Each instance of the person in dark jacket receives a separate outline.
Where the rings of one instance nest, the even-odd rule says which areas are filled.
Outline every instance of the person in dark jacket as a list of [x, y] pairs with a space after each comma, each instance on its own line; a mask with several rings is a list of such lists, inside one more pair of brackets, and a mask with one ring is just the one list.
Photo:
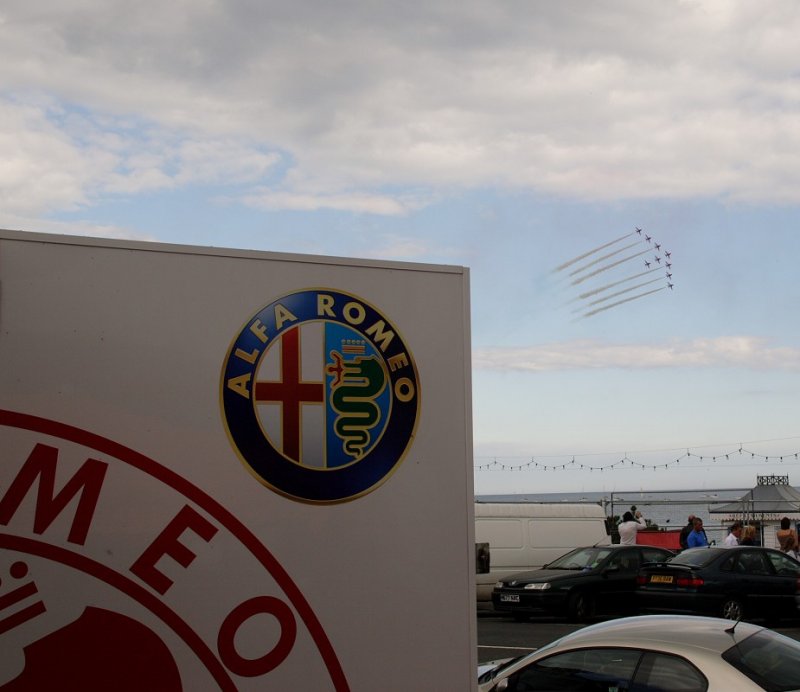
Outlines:
[[695, 517], [692, 513], [688, 517], [688, 523], [682, 529], [679, 536], [679, 540], [681, 549], [686, 549], [688, 546], [687, 542], [688, 536], [694, 529], [694, 521]]

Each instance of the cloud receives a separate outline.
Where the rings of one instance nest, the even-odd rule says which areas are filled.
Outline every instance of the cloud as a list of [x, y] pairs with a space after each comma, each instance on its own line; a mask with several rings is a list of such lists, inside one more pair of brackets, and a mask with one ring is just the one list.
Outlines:
[[350, 211], [382, 215], [404, 215], [409, 209], [400, 201], [388, 196], [352, 193], [348, 194], [315, 194], [286, 191], [274, 191], [267, 189], [263, 189], [242, 197], [242, 201], [248, 206], [264, 209], [277, 210], [314, 211], [322, 209], [344, 211]]
[[75, 108], [66, 108], [50, 99], [30, 96], [26, 101], [0, 98], [0, 193], [1, 223], [9, 224], [11, 215], [45, 214], [54, 211], [72, 211], [109, 197], [134, 195], [194, 184], [229, 186], [261, 182], [282, 159], [280, 155], [233, 137], [206, 137], [176, 132], [130, 119], [88, 114]]
[[[24, 2], [8, 0], [0, 11], [0, 93], [6, 98], [2, 147], [15, 155], [0, 173], [0, 181], [16, 180], [4, 197], [20, 209], [71, 209], [108, 196], [199, 184], [229, 175], [255, 189], [242, 200], [269, 209], [340, 209], [379, 215], [404, 214], [405, 202], [385, 189], [494, 187], [524, 189], [580, 199], [715, 197], [740, 201], [794, 203], [800, 201], [800, 91], [793, 38], [800, 30], [800, 16], [791, 0], [757, 3], [612, 1], [590, 6], [547, 2], [461, 3], [458, 13], [441, 0], [420, 4], [230, 2], [208, 3], [102, 0]], [[94, 137], [77, 139], [70, 120], [8, 104], [24, 102], [30, 93], [43, 94], [62, 108], [81, 108]], [[280, 162], [284, 179], [260, 180]], [[117, 127], [127, 117], [136, 130]]]
[[640, 344], [612, 344], [591, 340], [563, 342], [524, 348], [482, 348], [474, 350], [472, 366], [479, 370], [539, 372], [573, 370], [620, 369], [627, 370], [677, 368], [742, 368], [756, 370], [781, 370], [795, 372], [800, 371], [800, 349], [786, 346], [771, 346], [766, 339], [749, 336], [731, 336], [672, 342], [664, 345]]

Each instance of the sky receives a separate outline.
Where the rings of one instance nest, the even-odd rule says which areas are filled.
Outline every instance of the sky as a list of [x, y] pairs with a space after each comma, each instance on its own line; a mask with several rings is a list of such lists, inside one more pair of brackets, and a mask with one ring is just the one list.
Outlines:
[[740, 3], [712, 0], [514, 2], [274, 2], [270, 0], [139, 0], [5, 0], [0, 6], [0, 229], [467, 266], [470, 270], [475, 491], [480, 494], [752, 487], [758, 475], [784, 475], [800, 486], [800, 325], [800, 65], [797, 60], [800, 7], [794, 0]]

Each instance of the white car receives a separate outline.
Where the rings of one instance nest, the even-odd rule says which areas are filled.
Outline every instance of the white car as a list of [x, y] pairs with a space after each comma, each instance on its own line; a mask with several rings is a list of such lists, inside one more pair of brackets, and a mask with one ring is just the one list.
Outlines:
[[478, 680], [478, 692], [524, 692], [536, 690], [647, 692], [705, 691], [744, 692], [748, 690], [800, 690], [800, 643], [767, 628], [748, 623], [715, 618], [677, 615], [652, 615], [617, 619], [592, 625], [565, 636], [525, 656], [500, 662], [488, 669], [483, 665]]

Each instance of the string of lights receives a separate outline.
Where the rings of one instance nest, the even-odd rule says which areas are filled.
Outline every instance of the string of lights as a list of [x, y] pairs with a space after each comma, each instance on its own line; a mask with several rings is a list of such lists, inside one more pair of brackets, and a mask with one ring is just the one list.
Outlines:
[[[668, 460], [660, 463], [647, 463], [635, 455], [630, 455], [626, 452], [610, 463], [590, 463], [584, 458], [602, 456], [609, 458], [611, 454], [592, 454], [533, 457], [517, 462], [520, 457], [475, 457], [474, 469], [480, 471], [502, 471], [515, 472], [529, 470], [549, 471], [570, 470], [579, 470], [604, 472], [625, 468], [634, 468], [652, 470], [678, 468], [683, 464], [728, 462], [741, 458], [753, 462], [757, 460], [769, 463], [800, 460], [800, 450], [778, 454], [765, 454], [744, 445], [753, 443], [740, 443], [736, 446], [720, 445], [716, 447], [729, 447], [729, 451], [716, 454], [701, 453], [708, 447], [684, 448], [638, 452], [643, 455], [657, 453], [665, 457], [667, 452], [673, 452]], [[761, 443], [772, 442], [777, 440], [762, 440]]]

